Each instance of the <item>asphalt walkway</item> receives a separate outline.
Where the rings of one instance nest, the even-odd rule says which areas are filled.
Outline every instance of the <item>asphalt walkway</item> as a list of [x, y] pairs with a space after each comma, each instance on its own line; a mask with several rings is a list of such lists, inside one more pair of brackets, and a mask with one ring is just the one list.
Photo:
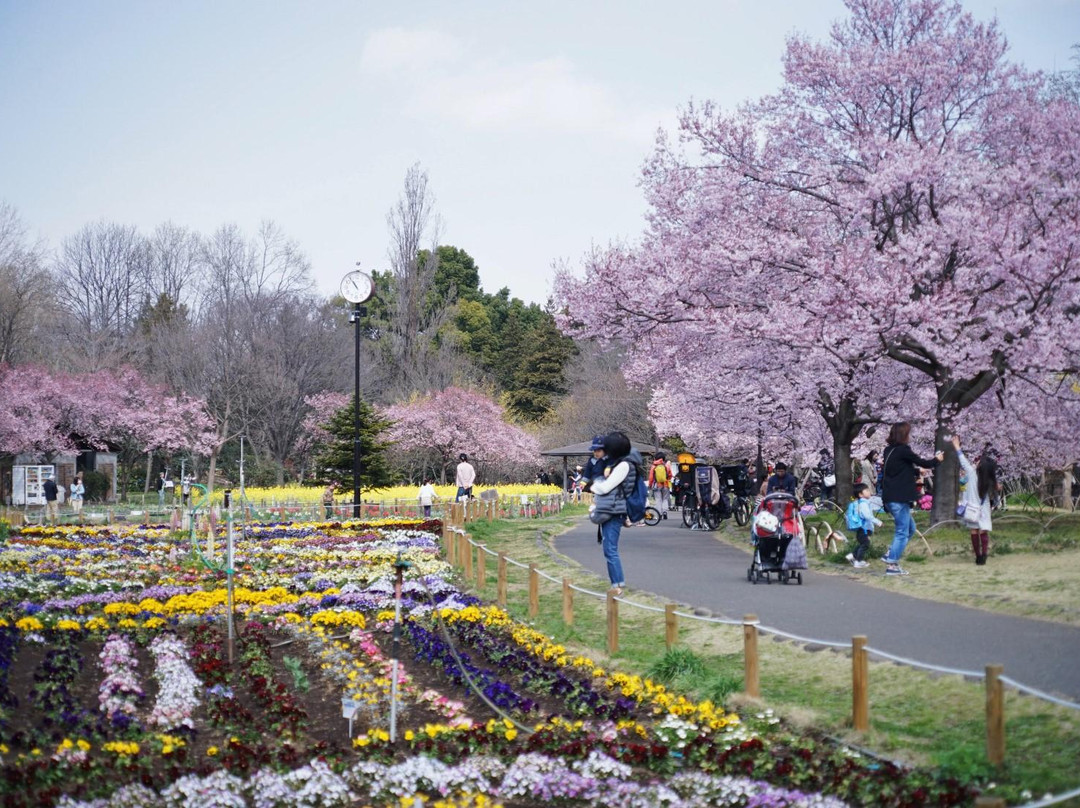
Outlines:
[[[628, 586], [625, 598], [633, 600], [635, 590], [643, 590], [675, 602], [703, 608], [716, 615], [741, 620], [745, 614], [756, 614], [763, 624], [804, 637], [849, 644], [852, 636], [866, 634], [869, 645], [891, 654], [940, 666], [982, 672], [987, 664], [1002, 663], [1005, 675], [1019, 682], [1074, 701], [1080, 701], [1080, 628], [915, 598], [904, 594], [904, 584], [919, 573], [914, 567], [911, 576], [890, 579], [891, 590], [864, 585], [850, 576], [803, 572], [803, 585], [751, 584], [746, 576], [750, 560], [749, 550], [721, 542], [713, 533], [682, 528], [679, 513], [655, 527], [637, 527], [623, 530], [619, 548]], [[580, 525], [556, 538], [556, 549], [607, 580], [605, 563], [596, 536], [596, 527], [583, 518]], [[859, 575], [884, 575], [884, 565], [876, 560]]]

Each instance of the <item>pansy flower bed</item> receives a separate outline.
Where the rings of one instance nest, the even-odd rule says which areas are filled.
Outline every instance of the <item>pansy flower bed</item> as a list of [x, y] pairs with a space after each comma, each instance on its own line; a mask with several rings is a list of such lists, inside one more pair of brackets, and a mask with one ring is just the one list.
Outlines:
[[[972, 795], [955, 784], [905, 777], [897, 788], [898, 769], [834, 747], [759, 730], [709, 702], [695, 703], [646, 679], [603, 668], [460, 589], [440, 553], [437, 524], [399, 521], [374, 524], [323, 522], [247, 526], [236, 534], [234, 638], [226, 633], [224, 575], [194, 554], [188, 540], [163, 529], [27, 528], [0, 549], [0, 805], [131, 806], [444, 805], [664, 805], [798, 806], [964, 804]], [[400, 635], [394, 646], [394, 562], [400, 558], [410, 562], [402, 591]], [[389, 722], [395, 646], [398, 652], [396, 738], [391, 740]], [[351, 724], [343, 716], [343, 698], [355, 709]]]

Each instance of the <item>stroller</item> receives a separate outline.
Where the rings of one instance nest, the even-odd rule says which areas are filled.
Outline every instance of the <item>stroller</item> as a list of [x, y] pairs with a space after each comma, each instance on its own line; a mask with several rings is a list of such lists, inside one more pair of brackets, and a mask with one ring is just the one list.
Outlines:
[[785, 584], [795, 580], [802, 585], [801, 570], [808, 569], [803, 522], [799, 512], [798, 499], [792, 495], [777, 492], [766, 496], [758, 505], [751, 521], [751, 539], [754, 545], [753, 560], [747, 572], [747, 580], [756, 584], [762, 579], [771, 584], [774, 573]]

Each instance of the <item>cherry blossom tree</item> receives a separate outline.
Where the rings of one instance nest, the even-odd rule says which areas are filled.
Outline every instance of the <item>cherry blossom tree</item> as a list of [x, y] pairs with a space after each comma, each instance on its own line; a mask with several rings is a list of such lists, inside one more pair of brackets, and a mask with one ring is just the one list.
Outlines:
[[334, 439], [328, 427], [335, 414], [350, 404], [350, 397], [342, 393], [326, 391], [305, 397], [304, 402], [307, 412], [301, 424], [301, 432], [294, 449], [300, 469], [300, 482], [304, 482], [304, 470], [313, 462], [315, 457]]
[[407, 462], [423, 474], [425, 468], [436, 469], [442, 482], [446, 482], [447, 471], [455, 464], [460, 453], [466, 453], [471, 460], [481, 465], [497, 465], [503, 467], [517, 464], [535, 466], [539, 460], [539, 444], [534, 437], [520, 428], [506, 421], [504, 408], [483, 393], [456, 387], [450, 387], [431, 395], [419, 397], [387, 409], [386, 416], [395, 422], [388, 435], [408, 455]]
[[123, 472], [120, 491], [125, 492], [132, 468], [139, 454], [187, 450], [197, 453], [209, 452], [213, 445], [213, 423], [201, 401], [182, 395], [172, 395], [164, 387], [149, 383], [134, 369], [105, 370], [83, 374], [64, 374], [33, 366], [24, 366], [17, 368], [0, 368], [0, 452], [11, 454], [29, 453], [51, 458], [58, 454], [87, 448], [114, 449], [118, 452]]
[[[638, 365], [661, 344], [674, 345], [685, 356], [723, 355], [736, 337], [749, 337], [764, 355], [787, 345], [806, 352], [784, 357], [812, 369], [817, 389], [793, 382], [773, 389], [795, 409], [816, 400], [839, 449], [858, 433], [858, 412], [879, 419], [890, 416], [888, 404], [868, 391], [867, 380], [895, 362], [913, 371], [933, 388], [937, 444], [940, 448], [954, 418], [1012, 373], [1075, 369], [1080, 320], [1075, 304], [1080, 294], [1076, 257], [1080, 252], [1080, 116], [1076, 105], [1044, 95], [1041, 79], [1005, 61], [1006, 43], [995, 24], [978, 24], [955, 3], [942, 0], [846, 0], [849, 16], [834, 26], [827, 44], [792, 36], [784, 58], [784, 83], [779, 92], [726, 113], [710, 103], [689, 106], [681, 117], [678, 147], [662, 136], [644, 171], [650, 227], [637, 247], [616, 247], [590, 257], [584, 283], [563, 274], [557, 287], [567, 328], [575, 325], [635, 342]], [[936, 518], [952, 512], [951, 485], [935, 503]], [[705, 375], [723, 367], [715, 360], [694, 358]], [[955, 477], [951, 456], [941, 475]]]

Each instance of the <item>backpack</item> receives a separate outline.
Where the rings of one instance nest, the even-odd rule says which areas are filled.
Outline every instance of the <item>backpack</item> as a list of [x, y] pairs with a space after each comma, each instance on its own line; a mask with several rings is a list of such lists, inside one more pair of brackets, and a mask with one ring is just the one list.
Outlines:
[[647, 486], [644, 478], [635, 464], [630, 463], [635, 479], [627, 494], [626, 481], [623, 482], [626, 504], [626, 514], [631, 523], [641, 522], [644, 518], [647, 501]]
[[657, 486], [665, 486], [668, 482], [668, 472], [664, 463], [658, 463], [653, 466], [654, 481]]
[[858, 511], [858, 500], [853, 500], [847, 507], [845, 514], [847, 528], [851, 530], [856, 530], [864, 527], [862, 517]]

